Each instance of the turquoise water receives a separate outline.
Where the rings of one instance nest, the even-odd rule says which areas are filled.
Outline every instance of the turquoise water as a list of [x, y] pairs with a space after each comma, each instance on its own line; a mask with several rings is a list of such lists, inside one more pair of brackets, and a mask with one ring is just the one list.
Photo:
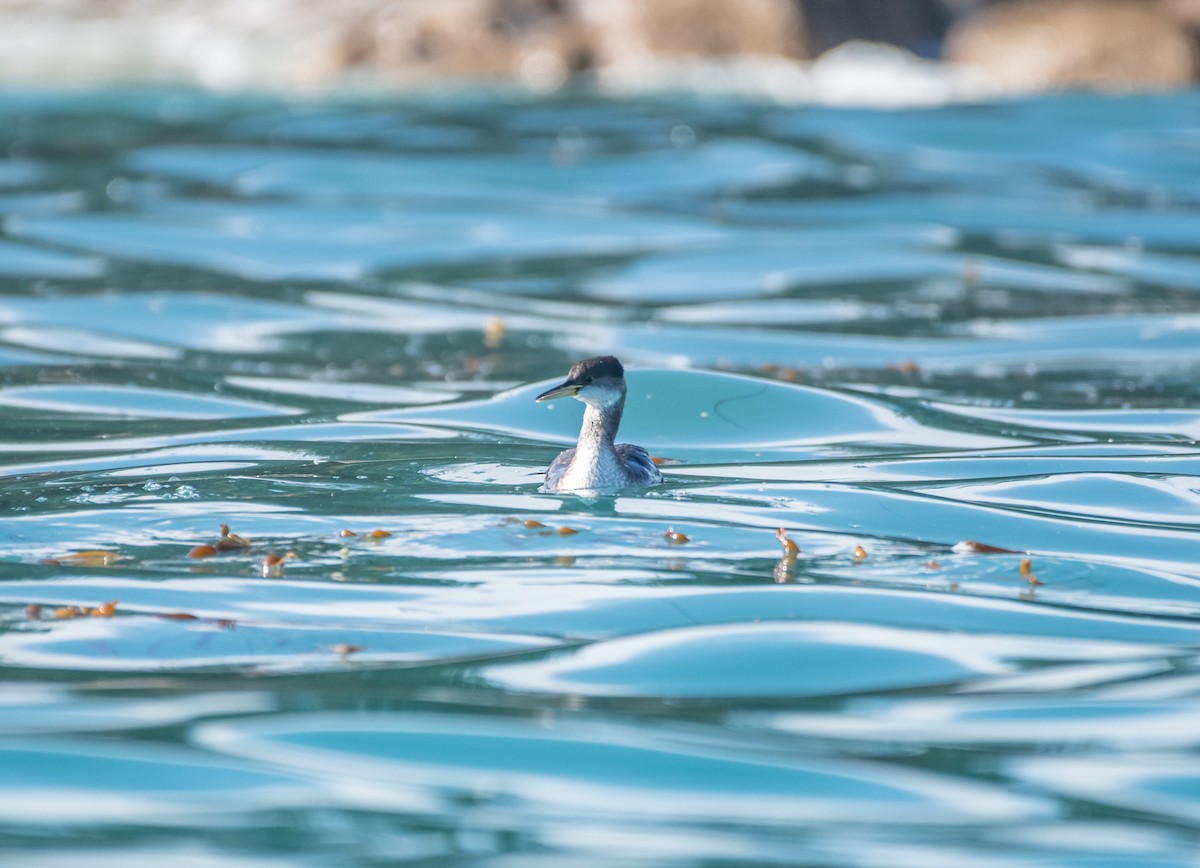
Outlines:
[[[925, 111], [871, 112], [687, 99], [525, 101], [496, 95], [304, 102], [149, 92], [99, 95], [3, 94], [0, 103], [0, 679], [0, 862], [7, 864], [230, 864], [1195, 866], [1200, 839], [1200, 295], [1200, 96], [1059, 99]], [[630, 369], [624, 436], [663, 459], [664, 486], [595, 501], [537, 494], [541, 471], [578, 430], [579, 405], [532, 403], [577, 357], [615, 352]], [[191, 558], [226, 523], [250, 545]]]

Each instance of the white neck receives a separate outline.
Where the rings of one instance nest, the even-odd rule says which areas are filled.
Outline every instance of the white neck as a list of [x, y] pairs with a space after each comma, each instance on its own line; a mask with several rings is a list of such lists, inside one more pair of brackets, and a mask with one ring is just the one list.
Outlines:
[[619, 417], [588, 404], [585, 411], [575, 455], [562, 480], [562, 484], [571, 489], [603, 489], [620, 485], [624, 478], [624, 472], [616, 453], [613, 440], [616, 432], [614, 421], [619, 421]]

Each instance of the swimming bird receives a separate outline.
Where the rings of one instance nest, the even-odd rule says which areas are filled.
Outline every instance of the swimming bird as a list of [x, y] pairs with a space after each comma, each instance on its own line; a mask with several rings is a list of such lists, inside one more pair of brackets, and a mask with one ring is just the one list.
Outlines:
[[586, 405], [577, 447], [562, 452], [547, 469], [544, 483], [539, 490], [546, 493], [574, 492], [587, 495], [618, 492], [631, 488], [661, 483], [663, 477], [645, 449], [637, 445], [613, 443], [622, 417], [627, 390], [622, 364], [614, 356], [598, 356], [579, 361], [572, 366], [564, 382], [536, 396], [538, 402], [572, 396]]

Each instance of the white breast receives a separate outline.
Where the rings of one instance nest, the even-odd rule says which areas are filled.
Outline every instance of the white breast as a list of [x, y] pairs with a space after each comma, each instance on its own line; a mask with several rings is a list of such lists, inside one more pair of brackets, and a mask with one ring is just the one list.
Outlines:
[[597, 449], [581, 444], [567, 470], [561, 478], [558, 485], [559, 490], [614, 490], [625, 486], [625, 475], [616, 455], [611, 449]]

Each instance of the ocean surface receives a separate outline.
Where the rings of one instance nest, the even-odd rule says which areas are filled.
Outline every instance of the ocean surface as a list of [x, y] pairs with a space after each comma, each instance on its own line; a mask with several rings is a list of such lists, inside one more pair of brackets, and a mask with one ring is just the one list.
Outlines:
[[[166, 91], [0, 94], [0, 860], [2, 865], [920, 866], [1200, 866], [1200, 95], [1081, 97], [897, 111], [791, 107], [691, 96], [606, 100], [581, 94], [538, 100], [499, 93], [297, 100]], [[663, 486], [597, 500], [538, 494], [541, 472], [578, 431], [580, 404], [532, 402], [578, 358], [615, 353], [628, 367], [629, 401], [621, 434], [662, 461]]]

